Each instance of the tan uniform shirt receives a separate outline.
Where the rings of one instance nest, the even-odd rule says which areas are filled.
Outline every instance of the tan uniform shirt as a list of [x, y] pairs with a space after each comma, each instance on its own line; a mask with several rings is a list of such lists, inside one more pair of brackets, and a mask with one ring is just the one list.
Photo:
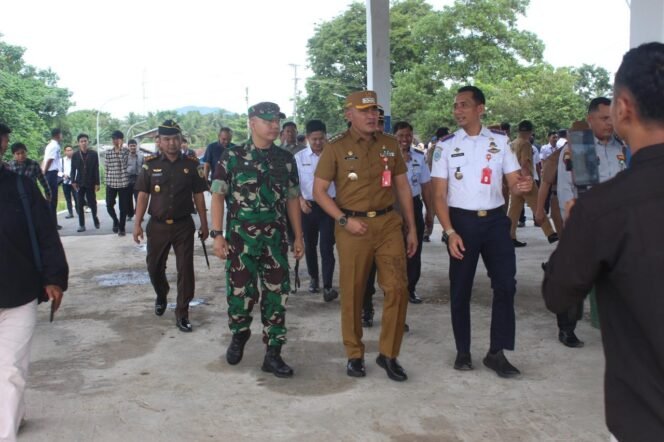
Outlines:
[[[322, 153], [314, 176], [336, 184], [336, 202], [340, 209], [366, 212], [384, 209], [395, 203], [394, 188], [394, 177], [406, 173], [407, 169], [396, 140], [393, 136], [380, 133], [376, 133], [370, 141], [363, 140], [358, 132], [351, 128], [345, 132], [332, 138], [326, 146]], [[392, 178], [392, 187], [381, 187], [381, 180], [386, 163]]]

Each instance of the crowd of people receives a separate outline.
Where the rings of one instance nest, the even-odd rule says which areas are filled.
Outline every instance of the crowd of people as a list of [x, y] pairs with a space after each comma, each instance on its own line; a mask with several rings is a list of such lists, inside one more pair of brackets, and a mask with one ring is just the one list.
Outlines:
[[[653, 43], [628, 51], [616, 76], [613, 100], [600, 96], [589, 102], [585, 122], [547, 133], [546, 145], [536, 145], [533, 122], [523, 119], [512, 137], [510, 124], [485, 125], [486, 96], [473, 85], [458, 88], [452, 106], [457, 129], [440, 128], [429, 144], [416, 141], [412, 124], [401, 120], [386, 134], [379, 97], [372, 90], [358, 91], [347, 96], [343, 111], [349, 129], [329, 138], [325, 122], [310, 119], [301, 135], [275, 103], [261, 102], [247, 109], [251, 138], [242, 144], [232, 144], [232, 130], [222, 127], [217, 141], [208, 146], [201, 164], [173, 119], [159, 124], [155, 155], [142, 156], [134, 139], [125, 144], [121, 131], [112, 132], [113, 147], [104, 154], [107, 209], [117, 235], [126, 235], [126, 222], [133, 219], [133, 240], [147, 240], [147, 269], [156, 294], [154, 313], [163, 316], [170, 288], [165, 273], [169, 250], [175, 250], [177, 277], [176, 327], [185, 333], [193, 330], [187, 309], [195, 291], [194, 240], [212, 238], [214, 255], [225, 261], [227, 311], [231, 338], [225, 354], [229, 365], [240, 364], [251, 333], [252, 309], [259, 302], [265, 348], [262, 370], [287, 379], [295, 372], [283, 359], [282, 348], [287, 341], [286, 306], [291, 287], [290, 250], [295, 260], [306, 259], [310, 293], [323, 293], [324, 303], [340, 297], [342, 341], [347, 355], [346, 374], [352, 377], [366, 376], [363, 327], [373, 327], [375, 280], [384, 294], [377, 363], [394, 382], [409, 379], [399, 359], [409, 304], [423, 303], [416, 290], [420, 274], [423, 242], [430, 241], [434, 216], [440, 221], [449, 258], [451, 322], [457, 351], [452, 368], [462, 371], [472, 370], [470, 304], [479, 257], [487, 268], [492, 290], [490, 341], [482, 363], [503, 379], [521, 374], [504, 353], [515, 350], [516, 248], [527, 246], [516, 237], [525, 203], [550, 244], [561, 241], [545, 268], [543, 292], [547, 307], [557, 314], [558, 340], [569, 348], [583, 347], [575, 332], [585, 297], [596, 287], [606, 358], [606, 407], [608, 428], [618, 440], [657, 440], [664, 436], [664, 336], [659, 322], [664, 309], [660, 293], [662, 197], [658, 183], [664, 163], [663, 44]], [[79, 149], [60, 152], [61, 132], [54, 128], [41, 165], [27, 158], [24, 144], [12, 144], [13, 161], [0, 167], [1, 199], [16, 210], [2, 210], [2, 264], [8, 260], [6, 249], [20, 258], [21, 271], [3, 278], [0, 318], [1, 352], [13, 355], [1, 368], [0, 391], [13, 401], [2, 406], [2, 436], [15, 432], [23, 413], [22, 400], [37, 299], [51, 300], [56, 310], [67, 287], [68, 267], [57, 233], [57, 188], [62, 183], [65, 195], [76, 196], [67, 205], [68, 219], [78, 214], [80, 232], [85, 230], [85, 206], [90, 209], [95, 227], [99, 228], [95, 193], [100, 189], [99, 159], [86, 134], [77, 135]], [[579, 185], [576, 177], [583, 166], [575, 158], [574, 133], [586, 130], [597, 156], [597, 184]], [[7, 149], [11, 129], [0, 124], [1, 154]], [[335, 244], [339, 263], [339, 288], [334, 288]], [[204, 195], [211, 192], [210, 229]], [[40, 274], [40, 281], [17, 275]], [[9, 347], [4, 336], [18, 336]], [[38, 193], [36, 181], [44, 188], [45, 198]], [[199, 216], [198, 233], [192, 214]], [[145, 213], [150, 215], [144, 231]]]

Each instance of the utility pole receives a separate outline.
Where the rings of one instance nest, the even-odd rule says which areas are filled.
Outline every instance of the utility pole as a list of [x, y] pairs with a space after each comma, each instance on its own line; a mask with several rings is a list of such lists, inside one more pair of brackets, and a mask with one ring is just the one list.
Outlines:
[[292, 113], [293, 117], [293, 120], [296, 120], [297, 116], [297, 104], [298, 86], [298, 82], [299, 78], [297, 76], [297, 69], [299, 65], [292, 63], [288, 65], [293, 68], [294, 72], [293, 83], [294, 83], [293, 98], [293, 109]]

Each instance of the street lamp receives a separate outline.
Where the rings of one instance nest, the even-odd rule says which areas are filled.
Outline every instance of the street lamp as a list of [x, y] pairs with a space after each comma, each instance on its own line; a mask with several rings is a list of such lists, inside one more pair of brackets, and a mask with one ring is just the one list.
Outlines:
[[104, 106], [110, 102], [120, 98], [126, 97], [126, 93], [125, 95], [121, 95], [111, 98], [107, 100], [98, 108], [96, 118], [96, 146], [98, 151], [99, 151], [100, 141], [100, 132], [99, 125], [100, 113]]

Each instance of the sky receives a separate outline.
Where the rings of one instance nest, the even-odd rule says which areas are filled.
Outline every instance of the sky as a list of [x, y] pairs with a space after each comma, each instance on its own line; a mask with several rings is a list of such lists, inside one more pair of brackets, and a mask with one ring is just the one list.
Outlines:
[[[304, 79], [312, 74], [307, 69], [306, 43], [314, 32], [316, 24], [329, 20], [346, 10], [352, 0], [284, 0], [279, 2], [266, 0], [189, 0], [176, 2], [171, 0], [58, 1], [36, 0], [11, 0], [4, 3], [0, 30], [4, 42], [26, 48], [24, 59], [33, 66], [53, 69], [60, 77], [59, 85], [73, 92], [74, 109], [100, 109], [120, 119], [130, 112], [142, 113], [188, 106], [220, 107], [235, 112], [246, 112], [247, 102], [274, 101], [288, 114], [293, 110], [294, 70], [291, 64], [297, 64], [298, 90], [304, 92]], [[579, 66], [584, 63], [599, 65], [614, 73], [629, 45], [629, 8], [625, 0], [531, 0], [526, 16], [518, 21], [521, 28], [535, 33], [545, 44], [544, 60], [555, 66]], [[450, 4], [453, 0], [428, 0], [437, 9]]]

